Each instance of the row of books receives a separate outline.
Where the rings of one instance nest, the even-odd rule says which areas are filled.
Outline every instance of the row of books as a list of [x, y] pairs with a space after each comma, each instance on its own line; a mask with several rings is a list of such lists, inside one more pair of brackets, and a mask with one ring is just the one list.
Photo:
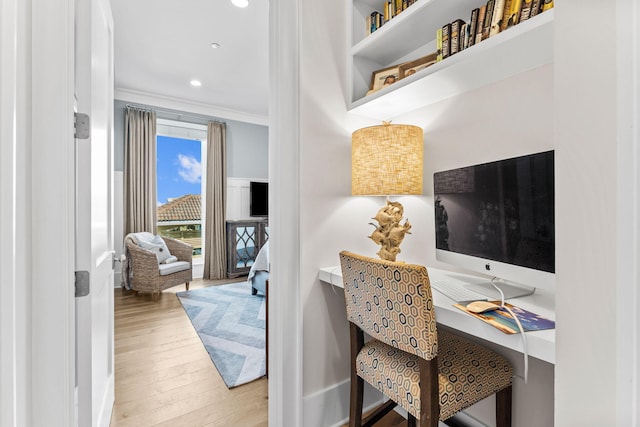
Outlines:
[[366, 35], [369, 35], [406, 9], [418, 0], [392, 0], [384, 2], [383, 7], [383, 12], [373, 11], [370, 15], [366, 17]]
[[436, 31], [436, 40], [438, 59], [440, 61], [473, 45], [478, 43], [553, 7], [553, 0], [488, 0], [486, 4], [472, 10], [469, 22], [459, 19], [445, 25]]

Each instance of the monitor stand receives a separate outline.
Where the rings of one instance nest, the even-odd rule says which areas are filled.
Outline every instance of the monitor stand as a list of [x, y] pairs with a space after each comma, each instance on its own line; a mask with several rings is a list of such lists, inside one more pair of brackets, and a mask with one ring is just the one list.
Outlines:
[[[522, 297], [530, 295], [535, 292], [535, 287], [531, 287], [510, 285], [502, 281], [499, 281], [495, 283], [501, 289], [504, 294], [504, 300], [508, 299]], [[499, 291], [489, 282], [479, 283], [469, 284], [464, 287], [496, 300], [500, 300], [501, 296]]]

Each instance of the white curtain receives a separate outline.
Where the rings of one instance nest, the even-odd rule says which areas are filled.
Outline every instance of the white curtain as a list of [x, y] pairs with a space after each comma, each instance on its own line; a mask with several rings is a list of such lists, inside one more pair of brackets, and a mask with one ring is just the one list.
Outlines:
[[204, 237], [205, 248], [204, 279], [221, 279], [226, 277], [227, 256], [226, 251], [226, 178], [227, 174], [226, 161], [226, 125], [222, 123], [209, 122], [208, 126], [207, 145], [206, 197], [205, 220], [206, 233]]
[[156, 234], [156, 214], [157, 202], [156, 179], [156, 112], [127, 107], [125, 119], [124, 194], [124, 235], [134, 232], [148, 231]]

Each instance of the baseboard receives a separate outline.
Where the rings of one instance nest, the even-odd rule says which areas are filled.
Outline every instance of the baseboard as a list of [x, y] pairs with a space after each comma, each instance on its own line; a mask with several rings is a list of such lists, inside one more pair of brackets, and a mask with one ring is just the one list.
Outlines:
[[[304, 397], [303, 401], [304, 427], [340, 427], [348, 422], [350, 382], [348, 379], [344, 381]], [[383, 402], [382, 394], [365, 382], [364, 397], [364, 405], [365, 411], [373, 408]]]
[[[303, 398], [304, 427], [340, 427], [348, 423], [350, 381], [346, 380], [332, 386], [307, 396]], [[365, 382], [364, 399], [364, 412], [371, 410], [386, 400], [380, 392]], [[487, 425], [463, 411], [455, 415], [452, 419], [450, 426], [479, 427], [487, 427]], [[407, 417], [407, 412], [399, 406], [394, 410], [405, 418]], [[448, 425], [440, 422], [438, 427], [448, 427]]]
[[122, 276], [121, 272], [116, 270], [115, 272], [114, 270], [114, 288], [120, 288], [121, 286], [121, 280]]

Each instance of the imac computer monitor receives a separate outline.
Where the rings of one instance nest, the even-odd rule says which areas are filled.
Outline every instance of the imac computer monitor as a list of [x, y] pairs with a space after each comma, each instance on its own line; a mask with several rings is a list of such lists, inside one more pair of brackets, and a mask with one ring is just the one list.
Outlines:
[[512, 285], [532, 291], [537, 288], [555, 291], [554, 170], [554, 151], [539, 153], [434, 173], [434, 203], [436, 247], [436, 259], [456, 267], [494, 277], [507, 285]]

